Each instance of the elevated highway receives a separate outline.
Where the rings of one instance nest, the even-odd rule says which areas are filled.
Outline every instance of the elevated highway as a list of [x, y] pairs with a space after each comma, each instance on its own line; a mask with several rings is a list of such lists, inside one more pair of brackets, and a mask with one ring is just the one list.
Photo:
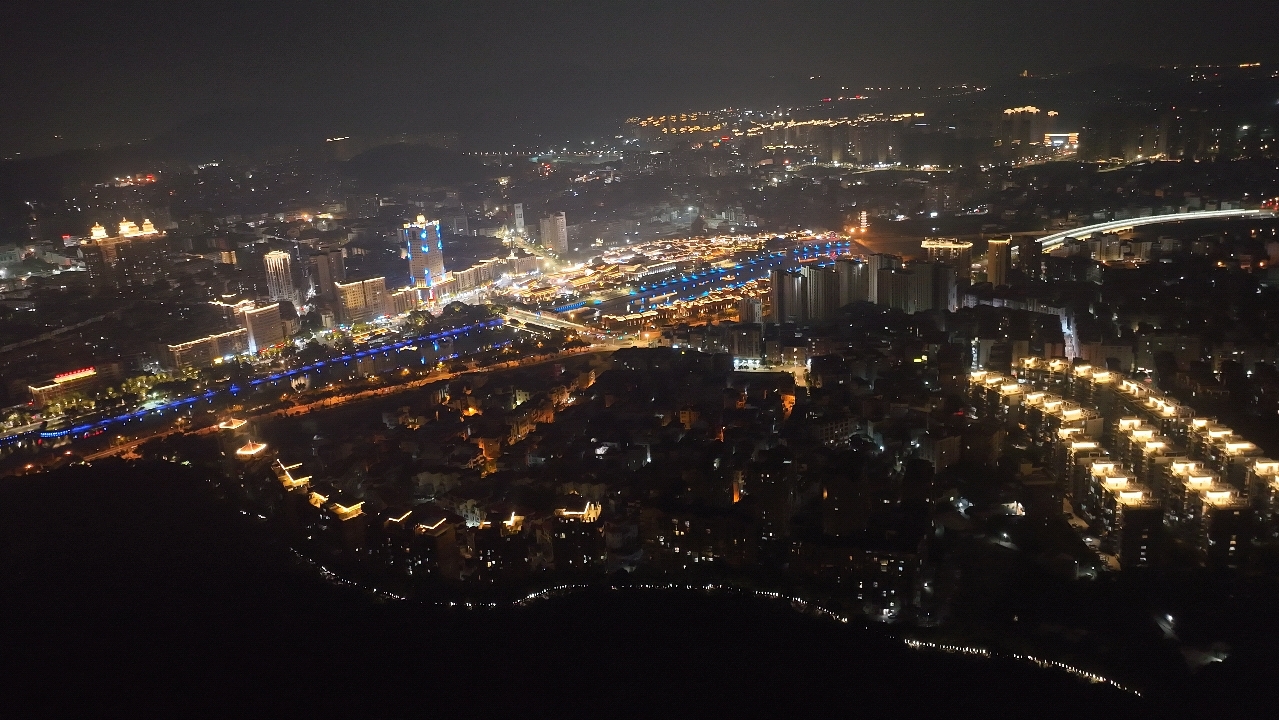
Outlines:
[[1276, 216], [1275, 212], [1267, 210], [1219, 210], [1215, 211], [1199, 211], [1152, 216], [1110, 221], [1058, 232], [1039, 238], [1043, 250], [1050, 251], [1062, 245], [1067, 238], [1085, 238], [1095, 233], [1111, 233], [1120, 232], [1143, 226], [1197, 220], [1249, 218], [1267, 218]]

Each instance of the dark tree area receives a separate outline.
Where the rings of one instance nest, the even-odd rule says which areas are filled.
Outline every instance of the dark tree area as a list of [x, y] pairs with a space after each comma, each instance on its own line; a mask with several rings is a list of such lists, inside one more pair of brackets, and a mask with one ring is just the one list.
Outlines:
[[665, 592], [596, 591], [519, 608], [463, 611], [379, 601], [366, 592], [328, 583], [274, 539], [265, 526], [216, 499], [197, 469], [150, 461], [139, 465], [110, 464], [2, 481], [0, 494], [10, 517], [0, 528], [0, 584], [5, 712], [8, 717], [225, 717], [232, 714], [278, 717], [404, 717], [424, 712], [490, 714], [554, 709], [557, 714], [629, 709], [639, 714], [812, 713], [833, 707], [878, 707], [906, 717], [939, 712], [1064, 717], [1105, 709], [1108, 717], [1133, 716], [1150, 709], [1129, 697], [1021, 664], [910, 652], [884, 633], [803, 617], [783, 607], [737, 597]]

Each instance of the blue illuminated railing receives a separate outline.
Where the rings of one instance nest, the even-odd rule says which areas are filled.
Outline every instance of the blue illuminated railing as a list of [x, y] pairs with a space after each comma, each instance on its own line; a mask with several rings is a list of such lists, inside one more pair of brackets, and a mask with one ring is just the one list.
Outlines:
[[[298, 368], [277, 373], [250, 381], [248, 386], [252, 387], [314, 371], [336, 362], [345, 362], [381, 353], [389, 353], [419, 342], [440, 340], [468, 334], [473, 330], [482, 330], [500, 327], [505, 321], [498, 318], [429, 335], [420, 336], [348, 354], [341, 357], [317, 362]], [[168, 402], [150, 409], [142, 409], [93, 422], [56, 430], [43, 430], [38, 434], [41, 439], [54, 439], [74, 435], [79, 436], [117, 424], [193, 404], [202, 400], [209, 400], [223, 392], [237, 393], [241, 388], [233, 384], [224, 390], [217, 391], [209, 390], [200, 394]], [[33, 437], [33, 432], [20, 437]], [[15, 438], [11, 442], [21, 438], [17, 436], [9, 436]]]

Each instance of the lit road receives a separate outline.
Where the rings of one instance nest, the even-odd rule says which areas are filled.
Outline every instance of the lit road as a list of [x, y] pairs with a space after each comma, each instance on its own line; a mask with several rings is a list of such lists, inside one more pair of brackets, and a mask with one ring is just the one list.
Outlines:
[[[245, 416], [247, 420], [275, 417], [294, 417], [359, 401], [388, 396], [412, 390], [443, 381], [447, 381], [463, 375], [492, 372], [531, 366], [561, 360], [567, 357], [602, 352], [612, 352], [613, 347], [599, 345], [563, 351], [549, 356], [542, 356], [510, 361], [486, 367], [453, 372], [433, 373], [427, 377], [405, 383], [324, 398], [310, 403], [271, 410]], [[83, 456], [89, 462], [115, 456], [127, 455], [146, 442], [184, 432], [176, 428], [169, 428]], [[216, 424], [187, 433], [196, 436], [214, 434], [221, 430]]]
[[1275, 217], [1277, 213], [1266, 210], [1218, 210], [1216, 211], [1197, 211], [1110, 221], [1063, 231], [1042, 237], [1039, 241], [1044, 250], [1050, 251], [1060, 246], [1070, 237], [1084, 238], [1094, 233], [1109, 233], [1118, 232], [1141, 226], [1195, 220], [1244, 218], [1264, 218]]

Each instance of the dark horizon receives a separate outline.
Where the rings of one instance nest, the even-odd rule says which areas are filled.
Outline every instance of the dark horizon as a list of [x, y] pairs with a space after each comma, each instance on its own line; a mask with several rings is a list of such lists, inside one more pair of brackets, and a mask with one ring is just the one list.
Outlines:
[[489, 145], [539, 135], [557, 140], [601, 126], [630, 113], [663, 112], [727, 104], [812, 102], [846, 87], [1000, 82], [1024, 70], [1037, 75], [1066, 73], [1115, 63], [1151, 67], [1169, 64], [1275, 62], [1279, 54], [1266, 31], [1279, 23], [1279, 6], [1256, 0], [1233, 0], [1212, 6], [1212, 18], [1205, 18], [1201, 5], [1183, 0], [1152, 5], [1081, 2], [1059, 13], [1033, 2], [971, 2], [960, 8], [935, 0], [882, 4], [820, 1], [655, 3], [623, 8], [571, 1], [533, 5], [496, 0], [449, 8], [386, 2], [373, 7], [351, 2], [305, 3], [277, 0], [228, 9], [210, 2], [171, 3], [125, 0], [82, 11], [79, 4], [57, 1], [11, 8], [3, 37], [4, 77], [0, 85], [11, 104], [0, 125], [0, 156], [31, 155], [153, 139], [186, 125], [256, 115], [307, 135], [466, 129]]

